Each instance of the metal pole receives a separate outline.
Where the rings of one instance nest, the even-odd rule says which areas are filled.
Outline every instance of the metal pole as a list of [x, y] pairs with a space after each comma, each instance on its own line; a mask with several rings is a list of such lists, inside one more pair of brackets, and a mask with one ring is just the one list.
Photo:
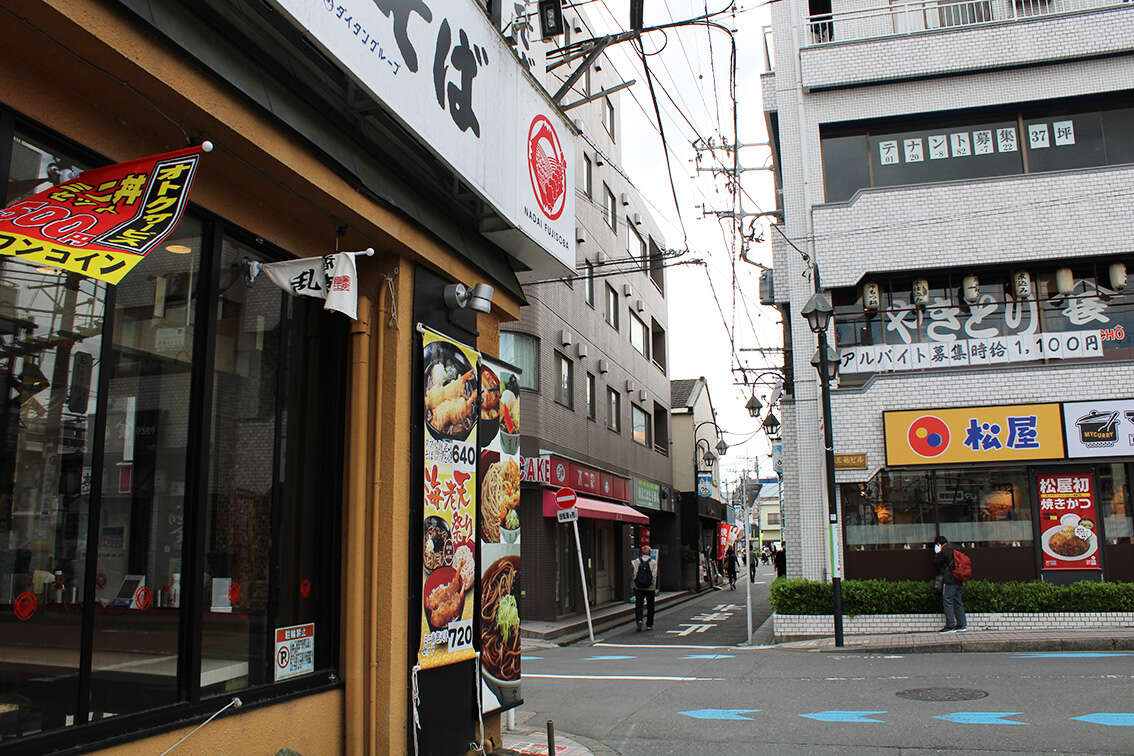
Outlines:
[[[837, 575], [840, 554], [835, 553], [836, 541], [835, 534], [839, 526], [838, 512], [836, 495], [831, 402], [827, 352], [827, 335], [825, 329], [818, 332], [818, 347], [821, 359], [819, 364], [824, 432], [826, 483], [829, 517], [828, 536], [833, 590], [835, 646], [840, 647], [844, 646], [841, 585], [841, 576]], [[817, 291], [819, 278], [816, 265], [815, 276]]]
[[591, 614], [589, 606], [589, 602], [587, 584], [583, 559], [582, 555], [578, 525], [577, 519], [572, 522], [572, 524], [577, 551], [584, 602], [586, 613], [589, 637], [592, 644], [595, 642]]
[[751, 577], [753, 570], [751, 563], [753, 556], [751, 551], [750, 528], [749, 513], [747, 499], [745, 498], [743, 502], [743, 514], [745, 533], [745, 570], [750, 579], [746, 581], [746, 601], [747, 631], [747, 642], [750, 646], [752, 642], [752, 603], [751, 590], [752, 582]]

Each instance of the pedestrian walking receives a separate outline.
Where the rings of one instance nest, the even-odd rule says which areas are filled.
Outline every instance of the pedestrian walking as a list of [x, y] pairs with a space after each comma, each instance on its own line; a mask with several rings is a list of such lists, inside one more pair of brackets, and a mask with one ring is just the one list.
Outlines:
[[635, 614], [637, 631], [641, 632], [643, 628], [643, 609], [645, 608], [646, 630], [653, 629], [655, 609], [655, 597], [657, 585], [657, 562], [652, 557], [650, 547], [643, 545], [640, 550], [640, 556], [632, 562], [632, 569], [635, 600]]
[[724, 557], [724, 570], [729, 582], [730, 590], [735, 590], [737, 579], [737, 555], [733, 546], [729, 546]]
[[944, 536], [938, 536], [935, 541], [933, 562], [937, 575], [933, 585], [942, 592], [943, 609], [945, 617], [945, 625], [939, 632], [944, 633], [962, 631], [968, 627], [962, 599], [962, 586], [954, 576], [955, 558], [954, 548]]
[[773, 558], [777, 575], [777, 577], [786, 577], [786, 554], [785, 549], [782, 547], [775, 551]]

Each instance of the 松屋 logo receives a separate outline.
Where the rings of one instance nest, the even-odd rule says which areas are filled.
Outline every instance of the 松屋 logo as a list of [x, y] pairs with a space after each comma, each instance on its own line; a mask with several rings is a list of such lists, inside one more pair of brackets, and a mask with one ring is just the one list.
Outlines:
[[534, 117], [529, 127], [527, 150], [529, 173], [535, 198], [545, 216], [550, 220], [557, 220], [561, 215], [565, 206], [567, 197], [567, 168], [565, 155], [554, 127], [548, 118], [541, 114]]
[[931, 415], [924, 415], [919, 417], [910, 424], [907, 435], [907, 439], [910, 449], [921, 457], [932, 458], [940, 455], [949, 447], [950, 434], [948, 425], [938, 417]]

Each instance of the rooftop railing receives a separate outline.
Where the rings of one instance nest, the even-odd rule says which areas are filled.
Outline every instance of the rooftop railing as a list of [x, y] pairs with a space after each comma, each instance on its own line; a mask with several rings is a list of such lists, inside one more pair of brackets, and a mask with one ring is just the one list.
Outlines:
[[908, 2], [815, 15], [808, 17], [810, 44], [823, 44], [838, 41], [861, 40], [905, 34], [922, 31], [1018, 20], [1110, 7], [1126, 6], [1134, 8], [1134, 3], [1129, 0], [966, 0], [954, 1], [914, 0]]

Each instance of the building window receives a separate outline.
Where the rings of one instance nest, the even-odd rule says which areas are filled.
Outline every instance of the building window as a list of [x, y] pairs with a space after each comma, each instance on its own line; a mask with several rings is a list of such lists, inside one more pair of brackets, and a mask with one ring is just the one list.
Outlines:
[[649, 414], [639, 406], [632, 403], [631, 408], [632, 432], [632, 438], [635, 443], [645, 446], [651, 445], [651, 422]]
[[589, 261], [585, 261], [585, 303], [593, 308], [595, 303], [595, 265]]
[[532, 335], [516, 332], [500, 331], [500, 355], [501, 359], [521, 369], [522, 373], [519, 377], [519, 384], [520, 388], [539, 391], [539, 339]]
[[608, 387], [607, 390], [608, 428], [616, 432], [621, 432], [621, 396], [615, 389]]
[[603, 125], [612, 139], [615, 139], [615, 108], [611, 98], [608, 96], [604, 97], [603, 118]]
[[666, 334], [664, 329], [656, 319], [651, 319], [651, 326], [650, 330], [653, 362], [664, 372], [667, 368], [666, 353]]
[[604, 219], [612, 230], [617, 230], [617, 209], [615, 197], [609, 186], [604, 181]]
[[555, 351], [556, 390], [555, 395], [555, 401], [573, 410], [573, 365], [572, 361], [560, 353]]
[[766, 526], [771, 527], [779, 527], [781, 523], [780, 511], [770, 511], [765, 513]]
[[593, 198], [593, 163], [589, 155], [584, 152], [584, 168], [583, 175], [584, 185], [583, 187], [585, 195], [589, 198]]
[[650, 336], [646, 324], [631, 309], [629, 312], [629, 320], [630, 342], [634, 349], [648, 359], [650, 355]]
[[642, 269], [647, 271], [649, 264], [648, 244], [635, 227], [631, 218], [626, 217], [627, 237], [627, 256], [637, 258], [640, 262]]
[[589, 420], [595, 421], [597, 411], [596, 378], [594, 374], [588, 373], [586, 379], [586, 390], [587, 416]]
[[[4, 325], [0, 378], [11, 395], [0, 406], [0, 542], [0, 604], [29, 611], [22, 621], [5, 622], [0, 651], [6, 655], [0, 733], [2, 741], [165, 707], [170, 721], [189, 717], [189, 701], [273, 684], [275, 628], [314, 622], [313, 667], [322, 686], [338, 661], [338, 515], [319, 511], [325, 496], [340, 498], [347, 327], [309, 299], [293, 298], [269, 285], [250, 290], [242, 284], [241, 259], [268, 262], [263, 245], [245, 245], [221, 218], [207, 223], [188, 213], [169, 237], [113, 289], [96, 280], [7, 258], [0, 268], [0, 320]], [[9, 202], [60, 181], [60, 171], [89, 167], [88, 163], [19, 135], [5, 147]], [[186, 640], [180, 628], [196, 624], [201, 635]]]
[[[1130, 163], [1134, 160], [1134, 107], [1100, 108], [1096, 102], [1082, 102], [1079, 106], [1033, 104], [1024, 109], [1002, 109], [984, 117], [952, 120], [904, 119], [868, 132], [824, 129], [821, 140], [826, 201], [845, 202], [861, 189], [1012, 175]], [[954, 10], [958, 13], [983, 13], [979, 1]]]
[[589, 65], [584, 71], [583, 82], [583, 96], [590, 96], [592, 89], [592, 69]]
[[649, 238], [649, 272], [651, 281], [664, 296], [664, 274], [663, 255], [661, 250], [657, 245], [653, 238]]
[[617, 331], [619, 328], [619, 317], [618, 313], [619, 307], [619, 296], [615, 288], [608, 283], [604, 285], [606, 294], [604, 316], [605, 321]]
[[654, 446], [656, 451], [664, 455], [668, 455], [669, 446], [668, 421], [669, 412], [668, 408], [658, 402], [654, 402], [653, 409], [653, 430]]

